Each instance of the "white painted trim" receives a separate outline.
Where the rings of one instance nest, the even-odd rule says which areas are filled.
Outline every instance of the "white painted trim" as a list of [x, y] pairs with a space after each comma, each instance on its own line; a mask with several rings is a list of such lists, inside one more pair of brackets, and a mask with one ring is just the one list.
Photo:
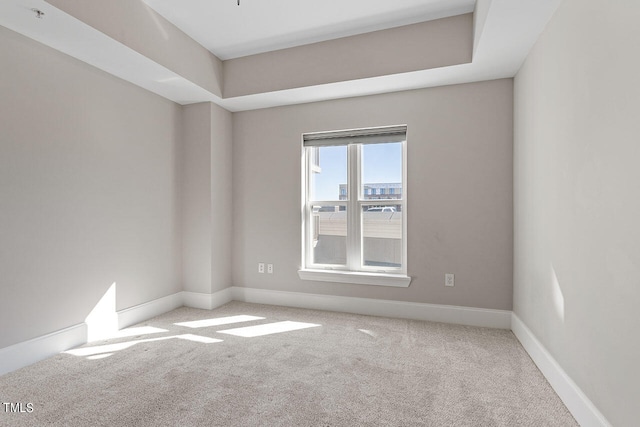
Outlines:
[[184, 306], [195, 308], [211, 310], [221, 306], [233, 300], [231, 288], [226, 288], [211, 294], [192, 292], [186, 291], [182, 292], [182, 302]]
[[183, 299], [182, 292], [176, 293], [163, 297], [138, 305], [117, 311], [118, 323], [118, 329], [122, 329], [134, 324], [136, 324], [175, 309], [183, 305]]
[[[87, 343], [88, 335], [88, 328], [85, 322], [76, 325], [0, 349], [0, 375], [16, 370], [70, 349]], [[141, 322], [179, 307], [183, 306], [183, 291], [119, 311], [117, 315], [119, 329]]]
[[303, 308], [379, 316], [460, 324], [474, 326], [509, 329], [511, 324], [511, 311], [498, 310], [420, 303], [327, 295], [267, 290], [241, 287], [231, 287], [233, 299], [238, 301]]
[[[279, 291], [239, 287], [231, 287], [211, 294], [180, 292], [117, 312], [119, 328], [123, 328], [177, 308], [183, 305], [196, 308], [213, 309], [234, 300], [247, 302], [379, 316], [441, 322], [493, 328], [511, 329], [519, 341], [575, 418], [582, 427], [611, 427], [610, 423], [568, 375], [516, 314], [509, 311], [397, 301]], [[16, 370], [87, 342], [87, 325], [83, 323], [0, 349], [0, 375]]]
[[212, 309], [219, 307], [232, 301], [233, 300], [233, 296], [231, 288], [229, 287], [213, 293], [211, 295], [211, 299]]
[[212, 310], [211, 294], [184, 291], [182, 292], [183, 298], [183, 305], [188, 307], [201, 309]]
[[87, 339], [87, 327], [85, 323], [81, 323], [73, 326], [22, 342], [0, 349], [0, 375], [19, 369], [37, 362], [69, 349], [86, 343]]
[[411, 281], [411, 277], [398, 274], [391, 274], [368, 272], [340, 271], [336, 270], [326, 270], [302, 269], [297, 271], [299, 276], [302, 280], [309, 280], [331, 282], [382, 286], [397, 287], [408, 287]]
[[513, 332], [531, 358], [538, 367], [573, 416], [582, 427], [610, 427], [611, 425], [604, 416], [568, 375], [532, 332], [516, 314], [512, 312], [511, 319], [511, 328]]

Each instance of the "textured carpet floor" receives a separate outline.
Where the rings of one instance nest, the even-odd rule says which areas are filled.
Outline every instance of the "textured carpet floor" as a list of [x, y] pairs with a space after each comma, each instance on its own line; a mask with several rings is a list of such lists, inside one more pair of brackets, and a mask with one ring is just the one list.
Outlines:
[[[129, 329], [131, 336], [95, 342], [0, 377], [0, 401], [33, 403], [32, 413], [6, 413], [0, 405], [0, 425], [41, 426], [422, 426], [573, 426], [577, 424], [510, 331], [232, 302], [213, 311], [180, 308]], [[301, 329], [250, 337], [265, 330], [256, 327], [226, 334], [220, 331], [275, 323], [272, 327]], [[245, 321], [218, 325], [222, 320], [187, 326], [175, 324], [234, 316], [254, 316], [262, 319], [228, 318]]]

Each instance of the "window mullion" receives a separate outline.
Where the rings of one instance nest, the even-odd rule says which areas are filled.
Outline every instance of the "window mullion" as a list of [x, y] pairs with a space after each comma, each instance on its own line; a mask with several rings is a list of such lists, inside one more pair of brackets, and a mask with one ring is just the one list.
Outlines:
[[312, 215], [311, 210], [312, 210], [309, 198], [310, 196], [311, 166], [312, 168], [311, 159], [311, 153], [312, 147], [305, 147], [305, 156], [304, 156], [306, 172], [305, 171], [304, 194], [305, 199], [304, 212], [304, 216], [305, 230], [304, 228], [305, 238], [304, 258], [305, 265], [309, 265], [313, 262], [311, 258], [312, 252], [312, 234], [311, 227]]
[[358, 213], [359, 189], [360, 180], [359, 173], [359, 146], [351, 143], [348, 147], [349, 187], [348, 222], [347, 232], [348, 236], [347, 261], [348, 269], [354, 271], [360, 269], [360, 221]]

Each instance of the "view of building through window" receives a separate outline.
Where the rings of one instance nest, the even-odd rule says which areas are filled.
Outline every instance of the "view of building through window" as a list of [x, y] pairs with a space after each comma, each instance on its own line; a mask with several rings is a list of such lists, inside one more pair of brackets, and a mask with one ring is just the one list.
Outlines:
[[[402, 199], [402, 151], [400, 143], [389, 143], [387, 144], [372, 144], [363, 146], [362, 161], [362, 179], [363, 185], [362, 194], [364, 199]], [[348, 200], [347, 176], [348, 172], [347, 163], [347, 146], [313, 147], [314, 155], [313, 163], [315, 172], [311, 177], [310, 200], [327, 201]]]
[[[387, 200], [391, 199], [402, 200], [402, 182], [396, 182], [394, 183], [365, 183], [363, 186], [363, 198], [367, 200]], [[347, 200], [347, 184], [340, 184], [339, 189], [339, 200]], [[393, 205], [397, 211], [401, 211], [402, 207], [401, 203], [396, 205]]]

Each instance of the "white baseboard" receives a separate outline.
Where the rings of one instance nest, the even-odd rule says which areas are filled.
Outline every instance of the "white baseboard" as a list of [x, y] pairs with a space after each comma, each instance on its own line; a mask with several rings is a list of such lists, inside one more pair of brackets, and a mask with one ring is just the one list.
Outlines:
[[[87, 343], [88, 337], [88, 328], [85, 322], [76, 325], [7, 347], [0, 349], [0, 375], [16, 370], [70, 349]], [[116, 312], [118, 329], [120, 329], [141, 322], [179, 307], [183, 305], [183, 298], [182, 291], [174, 294]]]
[[[212, 310], [233, 300], [255, 303], [399, 318], [441, 322], [512, 330], [527, 352], [575, 418], [582, 427], [610, 427], [611, 425], [521, 320], [512, 311], [473, 308], [398, 301], [278, 291], [239, 287], [232, 287], [210, 294], [183, 291], [117, 312], [119, 328], [124, 328], [183, 306]], [[82, 323], [39, 337], [0, 349], [0, 375], [16, 370], [87, 342], [87, 325]]]
[[531, 331], [519, 318], [516, 314], [512, 313], [511, 329], [517, 338], [576, 420], [583, 427], [610, 427], [611, 425], [590, 400], [566, 373], [558, 363]]
[[87, 339], [87, 327], [85, 323], [82, 323], [26, 341], [18, 343], [14, 345], [0, 349], [0, 376], [13, 371], [37, 362], [69, 349], [86, 343]]
[[187, 307], [202, 309], [211, 310], [212, 308], [212, 301], [211, 294], [192, 292], [182, 291], [183, 301], [183, 305]]
[[213, 309], [221, 306], [233, 300], [232, 292], [231, 288], [226, 288], [211, 294], [200, 293], [184, 291], [182, 293], [182, 304], [187, 307], [212, 310]]
[[505, 329], [510, 329], [511, 321], [511, 311], [474, 308], [376, 299], [337, 296], [268, 290], [240, 287], [231, 287], [233, 300], [255, 303], [342, 312], [369, 315], [449, 323]]
[[170, 295], [122, 310], [117, 311], [118, 323], [118, 328], [122, 329], [134, 324], [147, 320], [151, 318], [175, 309], [183, 305], [183, 298], [182, 291], [174, 294]]

